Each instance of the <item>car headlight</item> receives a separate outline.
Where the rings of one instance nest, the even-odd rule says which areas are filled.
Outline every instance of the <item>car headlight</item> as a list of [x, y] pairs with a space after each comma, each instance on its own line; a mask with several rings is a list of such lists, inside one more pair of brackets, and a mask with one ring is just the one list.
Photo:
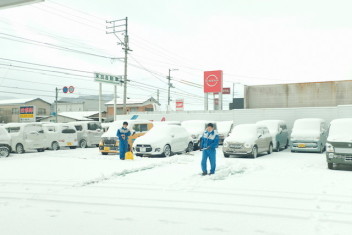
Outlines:
[[328, 156], [330, 159], [334, 157], [334, 153], [329, 153]]
[[247, 143], [245, 143], [244, 146], [246, 148], [251, 148], [251, 144]]
[[326, 146], [326, 151], [329, 152], [334, 152], [334, 147], [329, 143], [327, 143]]
[[198, 138], [197, 137], [197, 136], [193, 134], [191, 137], [194, 139]]
[[225, 148], [229, 146], [228, 142], [225, 141], [223, 144], [223, 148], [224, 146]]

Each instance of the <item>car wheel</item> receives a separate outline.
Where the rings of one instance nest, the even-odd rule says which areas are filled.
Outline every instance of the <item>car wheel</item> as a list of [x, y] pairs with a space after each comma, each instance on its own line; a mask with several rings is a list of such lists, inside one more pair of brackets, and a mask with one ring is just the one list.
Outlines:
[[224, 152], [224, 157], [227, 158], [231, 157], [230, 156], [229, 154], [225, 154]]
[[271, 144], [269, 145], [268, 154], [271, 154], [273, 151], [273, 145]]
[[80, 141], [80, 147], [83, 148], [87, 148], [87, 141], [83, 139], [83, 140]]
[[24, 148], [22, 144], [17, 144], [16, 147], [16, 153], [21, 154], [23, 154], [25, 152]]
[[193, 144], [191, 141], [188, 145], [187, 150], [186, 148], [186, 152], [192, 152], [194, 147], [193, 148]]
[[0, 147], [0, 157], [8, 157], [10, 153], [10, 149], [7, 147]]
[[165, 145], [163, 151], [163, 156], [166, 157], [170, 157], [171, 155], [171, 149], [170, 145]]
[[276, 143], [276, 147], [275, 151], [278, 152], [280, 151], [280, 142], [278, 142]]
[[108, 155], [108, 153], [104, 152], [102, 152], [102, 155]]
[[328, 163], [328, 169], [333, 169], [333, 163]]
[[254, 159], [257, 158], [258, 154], [258, 150], [256, 146], [254, 146], [252, 150], [252, 156]]
[[51, 147], [52, 149], [52, 150], [56, 151], [60, 149], [60, 146], [58, 142], [53, 142]]

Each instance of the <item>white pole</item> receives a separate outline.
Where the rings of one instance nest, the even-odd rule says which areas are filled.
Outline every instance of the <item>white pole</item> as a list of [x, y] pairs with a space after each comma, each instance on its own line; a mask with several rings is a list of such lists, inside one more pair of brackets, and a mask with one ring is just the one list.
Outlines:
[[116, 121], [116, 106], [117, 92], [117, 85], [114, 85], [114, 113], [113, 111], [114, 115], [114, 121]]
[[102, 102], [102, 84], [103, 83], [99, 82], [99, 122], [102, 122], [102, 106], [101, 108], [102, 104], [101, 104]]
[[204, 93], [204, 110], [207, 111], [208, 111], [208, 93]]

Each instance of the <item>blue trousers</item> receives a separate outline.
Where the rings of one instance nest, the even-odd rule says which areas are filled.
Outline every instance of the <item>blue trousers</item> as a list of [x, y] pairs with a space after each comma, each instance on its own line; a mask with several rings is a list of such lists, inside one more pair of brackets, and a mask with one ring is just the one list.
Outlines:
[[119, 151], [120, 159], [123, 160], [125, 159], [125, 155], [128, 150], [128, 144], [126, 140], [121, 141], [120, 139], [119, 147]]
[[215, 173], [216, 165], [216, 150], [214, 149], [215, 150], [209, 149], [211, 150], [204, 150], [202, 155], [202, 159], [201, 163], [202, 171], [207, 173], [207, 162], [208, 158], [209, 158], [211, 169], [210, 168], [210, 173], [213, 174]]

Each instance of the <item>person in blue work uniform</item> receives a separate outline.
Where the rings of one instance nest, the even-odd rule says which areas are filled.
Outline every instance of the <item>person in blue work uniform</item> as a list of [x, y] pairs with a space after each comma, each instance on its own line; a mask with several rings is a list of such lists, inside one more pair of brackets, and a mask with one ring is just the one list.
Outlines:
[[211, 167], [209, 175], [211, 175], [215, 173], [216, 165], [216, 148], [218, 147], [219, 141], [219, 136], [216, 130], [214, 130], [214, 126], [212, 123], [208, 123], [210, 124], [207, 124], [207, 128], [203, 134], [201, 138], [200, 147], [201, 151], [203, 151], [201, 164], [202, 172], [203, 170], [202, 176], [207, 175], [207, 159], [209, 158], [210, 163]]
[[116, 134], [119, 139], [119, 148], [120, 158], [121, 160], [125, 160], [125, 155], [128, 150], [128, 138], [131, 134], [130, 130], [127, 128], [128, 124], [128, 122], [123, 122], [123, 126], [119, 129], [118, 128], [117, 134]]

